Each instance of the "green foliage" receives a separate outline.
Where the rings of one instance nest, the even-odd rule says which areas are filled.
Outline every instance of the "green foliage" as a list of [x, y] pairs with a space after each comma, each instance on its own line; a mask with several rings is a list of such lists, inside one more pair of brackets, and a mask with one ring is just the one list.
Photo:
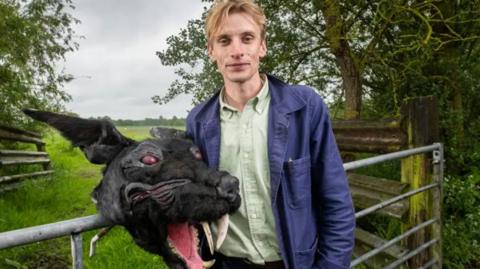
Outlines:
[[[198, 101], [203, 100], [212, 95], [221, 85], [221, 76], [216, 72], [216, 68], [208, 59], [206, 47], [207, 42], [202, 30], [203, 28], [203, 19], [206, 14], [204, 13], [201, 19], [194, 19], [189, 21], [186, 29], [182, 29], [178, 36], [170, 36], [167, 40], [168, 47], [166, 51], [156, 53], [163, 65], [172, 66], [183, 65], [174, 71], [181, 78], [175, 80], [169, 87], [167, 95], [163, 96], [155, 96], [151, 99], [156, 103], [163, 104], [171, 100], [182, 93], [194, 95], [194, 99]], [[195, 74], [194, 70], [202, 70]]]
[[443, 243], [443, 250], [446, 268], [466, 268], [463, 266], [469, 266], [476, 269], [480, 264], [478, 257], [480, 257], [480, 171], [477, 167], [468, 175], [463, 178], [457, 177], [447, 177], [444, 182], [444, 202]]
[[70, 0], [37, 0], [39, 1], [1, 0], [0, 6], [0, 122], [7, 125], [20, 126], [23, 121], [19, 110], [26, 107], [50, 110], [59, 110], [64, 102], [69, 100], [70, 96], [62, 90], [62, 85], [72, 79], [70, 75], [62, 73], [55, 64], [64, 58], [65, 54], [76, 49], [78, 45], [73, 40], [74, 32], [70, 25], [79, 22], [68, 13], [73, 7]]
[[[465, 128], [464, 132], [461, 136], [453, 129], [459, 116], [454, 113], [445, 115], [443, 119], [444, 126], [450, 126], [453, 128], [444, 130], [444, 137], [448, 138], [445, 150], [448, 158], [447, 169], [449, 174], [465, 177], [472, 173], [477, 168], [480, 161], [480, 122], [477, 117], [480, 115], [480, 110], [478, 115], [468, 115], [468, 120], [464, 121]], [[468, 103], [473, 102], [468, 99]], [[474, 106], [474, 103], [469, 104]]]

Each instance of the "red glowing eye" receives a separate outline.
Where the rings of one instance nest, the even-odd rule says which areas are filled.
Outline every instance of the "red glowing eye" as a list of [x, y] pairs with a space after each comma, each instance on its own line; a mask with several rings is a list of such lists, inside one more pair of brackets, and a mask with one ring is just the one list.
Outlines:
[[141, 160], [142, 163], [149, 165], [151, 165], [159, 162], [159, 159], [154, 156], [150, 155], [145, 155]]

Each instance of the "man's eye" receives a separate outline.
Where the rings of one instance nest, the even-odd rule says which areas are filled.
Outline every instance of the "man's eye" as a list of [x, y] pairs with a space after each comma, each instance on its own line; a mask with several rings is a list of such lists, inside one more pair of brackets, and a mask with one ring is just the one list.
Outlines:
[[253, 40], [253, 37], [251, 36], [246, 36], [245, 38], [244, 36], [244, 41], [247, 42], [249, 42]]
[[157, 157], [150, 155], [146, 155], [142, 157], [141, 162], [147, 165], [150, 165], [155, 164], [159, 162], [159, 159]]

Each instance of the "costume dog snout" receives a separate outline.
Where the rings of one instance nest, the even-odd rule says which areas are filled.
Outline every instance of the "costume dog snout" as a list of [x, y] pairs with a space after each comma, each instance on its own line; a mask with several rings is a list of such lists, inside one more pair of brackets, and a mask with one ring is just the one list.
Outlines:
[[237, 199], [239, 191], [239, 180], [235, 177], [228, 175], [222, 177], [218, 186], [217, 187], [217, 192], [220, 197], [225, 199], [229, 201], [230, 202], [234, 202], [236, 198]]

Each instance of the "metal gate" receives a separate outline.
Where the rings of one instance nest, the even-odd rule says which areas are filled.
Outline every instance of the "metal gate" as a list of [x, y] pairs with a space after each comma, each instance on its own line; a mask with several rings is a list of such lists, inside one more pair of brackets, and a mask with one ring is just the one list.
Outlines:
[[[423, 229], [431, 228], [431, 236], [428, 241], [416, 248], [411, 250], [385, 268], [389, 269], [398, 267], [419, 253], [433, 246], [429, 261], [424, 264], [421, 268], [429, 268], [433, 266], [442, 268], [441, 234], [442, 185], [444, 166], [443, 145], [439, 142], [431, 145], [377, 156], [347, 163], [344, 164], [344, 169], [347, 171], [380, 163], [419, 154], [432, 153], [433, 167], [433, 174], [432, 183], [407, 192], [355, 213], [355, 217], [358, 219], [402, 200], [423, 192], [430, 191], [433, 203], [431, 212], [432, 218], [404, 232], [398, 236], [392, 239], [351, 261], [351, 268], [358, 265], [411, 235], [416, 232]], [[72, 264], [74, 269], [83, 269], [82, 236], [83, 232], [111, 225], [106, 219], [99, 215], [90, 215], [92, 216], [83, 217], [60, 222], [37, 226], [0, 233], [0, 249], [8, 248], [56, 238], [64, 236], [71, 236]]]

